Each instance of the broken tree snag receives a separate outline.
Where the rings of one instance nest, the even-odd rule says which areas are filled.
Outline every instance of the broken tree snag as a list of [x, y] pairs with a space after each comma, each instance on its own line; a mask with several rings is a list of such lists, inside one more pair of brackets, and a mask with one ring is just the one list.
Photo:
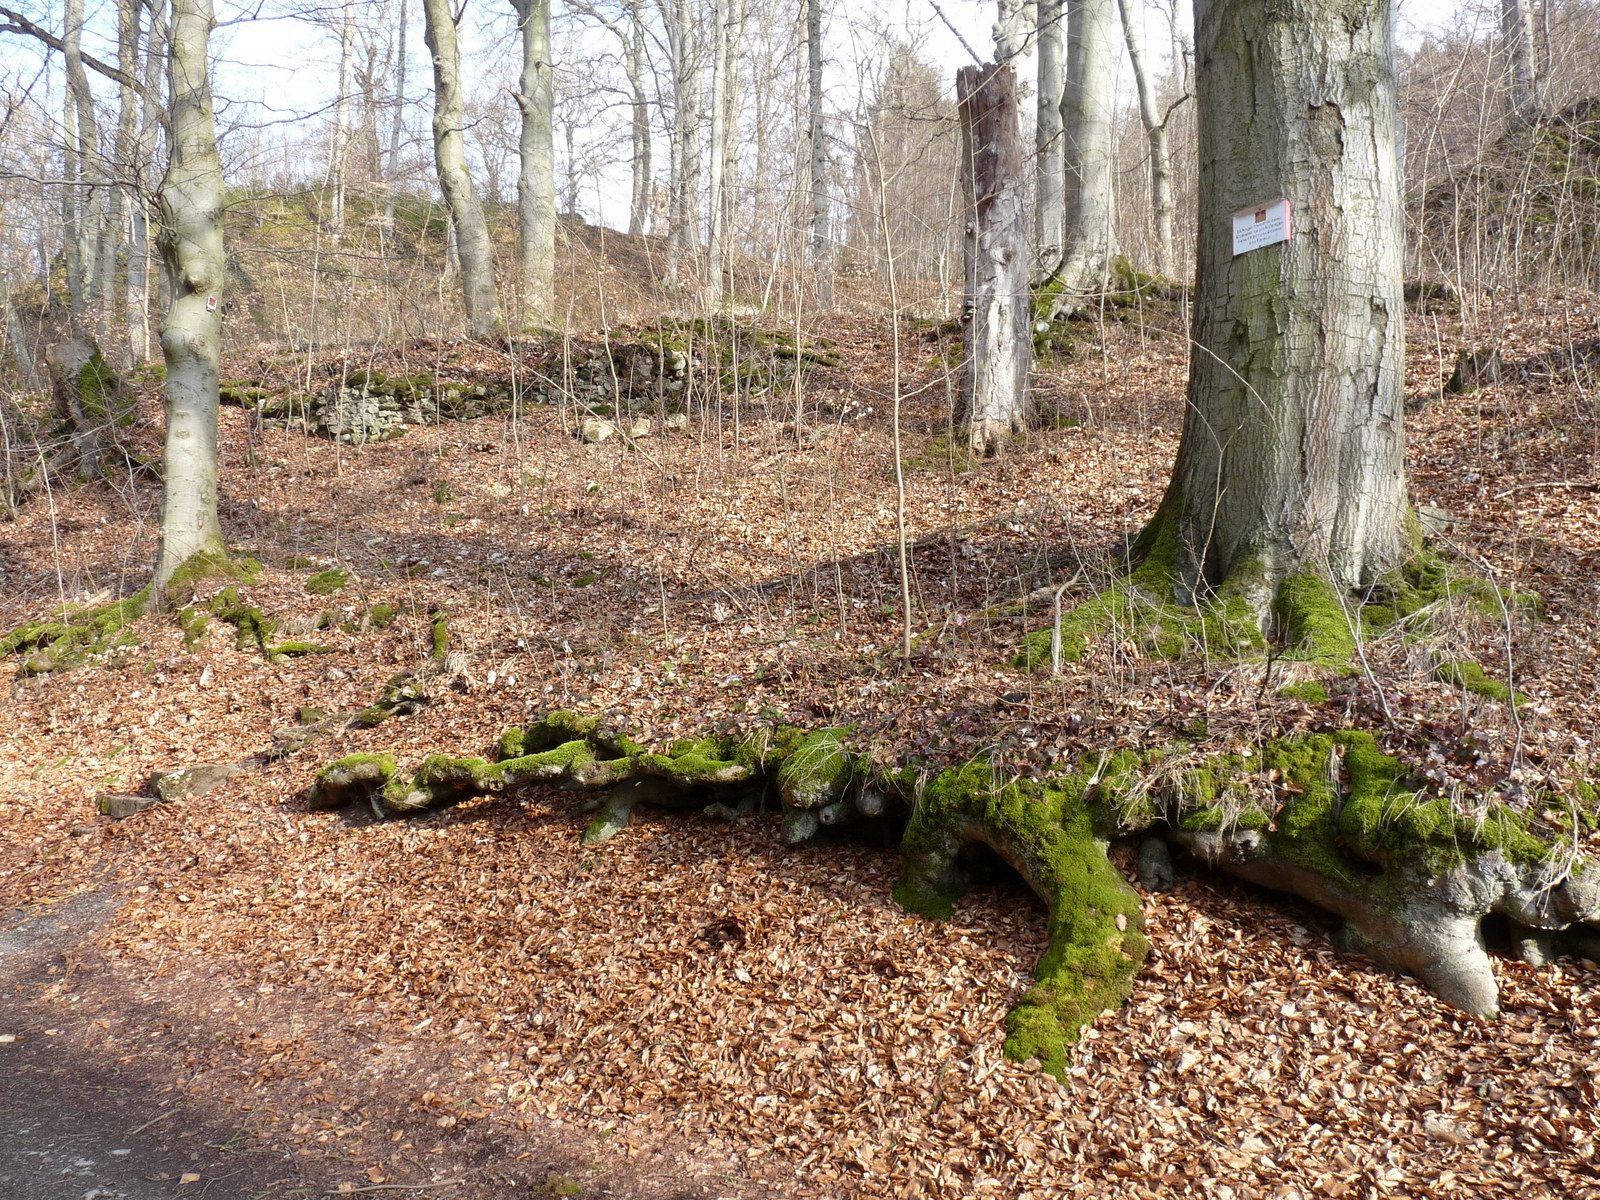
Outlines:
[[956, 77], [963, 142], [961, 176], [968, 207], [964, 244], [964, 277], [962, 394], [972, 451], [981, 456], [998, 454], [1011, 434], [1025, 430], [1030, 415], [1028, 390], [1032, 351], [1032, 316], [1028, 277], [1028, 240], [1023, 185], [1023, 163], [1015, 70], [1010, 63], [962, 67]]

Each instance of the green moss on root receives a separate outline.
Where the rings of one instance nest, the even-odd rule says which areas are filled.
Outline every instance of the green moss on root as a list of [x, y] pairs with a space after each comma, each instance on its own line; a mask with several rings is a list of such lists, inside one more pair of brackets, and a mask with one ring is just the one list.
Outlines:
[[340, 568], [332, 568], [312, 575], [305, 582], [305, 591], [318, 595], [332, 595], [338, 593], [349, 583], [349, 572]]
[[338, 808], [353, 803], [370, 803], [396, 776], [399, 768], [393, 755], [385, 753], [351, 754], [328, 764], [317, 773], [308, 798], [308, 807], [314, 811]]
[[0, 640], [0, 656], [27, 655], [19, 670], [22, 675], [36, 675], [73, 668], [93, 660], [102, 660], [132, 643], [132, 636], [127, 627], [145, 613], [151, 592], [146, 588], [130, 597], [101, 606], [66, 606], [53, 618], [20, 626]]
[[830, 728], [806, 735], [786, 755], [777, 771], [776, 780], [786, 805], [801, 809], [819, 809], [842, 798], [857, 776], [856, 757], [845, 748], [843, 740], [852, 730], [848, 728]]
[[[1060, 661], [1067, 663], [1081, 661], [1092, 638], [1113, 632], [1134, 640], [1149, 657], [1175, 659], [1193, 647], [1209, 655], [1239, 658], [1259, 656], [1267, 647], [1244, 584], [1236, 582], [1222, 588], [1212, 600], [1192, 608], [1177, 603], [1179, 547], [1174, 505], [1165, 504], [1134, 548], [1138, 563], [1128, 576], [1063, 614], [1059, 626]], [[1057, 629], [1054, 625], [1026, 637], [1013, 665], [1025, 670], [1049, 669], [1053, 661]]]
[[1049, 907], [1050, 944], [1035, 972], [1035, 983], [1008, 1018], [1007, 1055], [1015, 1059], [1037, 1059], [1048, 1072], [1064, 1077], [1067, 1049], [1099, 1013], [1125, 1003], [1147, 951], [1140, 900], [1107, 857], [1099, 819], [1088, 797], [1105, 782], [1088, 769], [1041, 787], [997, 780], [989, 762], [978, 760], [934, 778], [919, 797], [903, 840], [906, 868], [894, 895], [904, 908], [931, 916], [948, 917], [967, 883], [956, 860], [966, 843], [985, 841], [1020, 872]]

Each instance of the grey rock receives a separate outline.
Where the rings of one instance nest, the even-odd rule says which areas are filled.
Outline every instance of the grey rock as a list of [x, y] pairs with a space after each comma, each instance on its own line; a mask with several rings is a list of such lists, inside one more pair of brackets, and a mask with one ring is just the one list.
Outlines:
[[1165, 840], [1157, 837], [1150, 837], [1141, 842], [1138, 852], [1136, 871], [1140, 886], [1149, 892], [1166, 892], [1171, 890], [1175, 883], [1175, 874], [1170, 852]]
[[117, 820], [126, 819], [160, 802], [159, 797], [109, 793], [98, 796], [96, 800], [96, 807], [101, 814]]
[[151, 785], [161, 801], [170, 802], [183, 798], [202, 794], [219, 786], [243, 769], [238, 763], [226, 764], [201, 764], [168, 772], [157, 772], [151, 776]]

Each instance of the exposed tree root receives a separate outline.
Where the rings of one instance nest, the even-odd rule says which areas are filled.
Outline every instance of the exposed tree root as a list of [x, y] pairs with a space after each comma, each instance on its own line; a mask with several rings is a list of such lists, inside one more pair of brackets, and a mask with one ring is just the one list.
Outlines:
[[[1576, 849], [1579, 834], [1499, 806], [1472, 820], [1412, 787], [1400, 762], [1380, 752], [1371, 734], [1354, 731], [1283, 739], [1250, 756], [1121, 752], [1039, 785], [1006, 778], [984, 759], [930, 777], [879, 768], [849, 747], [849, 730], [780, 727], [749, 736], [683, 741], [658, 754], [588, 718], [561, 711], [502, 737], [496, 760], [431, 756], [406, 779], [390, 754], [362, 754], [339, 759], [319, 772], [309, 799], [315, 809], [367, 802], [383, 817], [418, 812], [480, 794], [513, 793], [537, 782], [596, 791], [584, 842], [597, 845], [624, 830], [640, 802], [728, 818], [775, 801], [786, 842], [806, 842], [832, 826], [864, 821], [903, 823], [904, 869], [895, 897], [908, 911], [946, 917], [971, 882], [974, 847], [988, 847], [1018, 873], [1047, 905], [1050, 939], [1031, 988], [1008, 1017], [1007, 1053], [1061, 1074], [1068, 1047], [1097, 1013], [1124, 1003], [1147, 951], [1139, 898], [1107, 856], [1109, 839], [1162, 830], [1204, 860], [1247, 880], [1300, 895], [1343, 918], [1342, 946], [1414, 975], [1448, 1002], [1474, 1014], [1493, 1014], [1499, 998], [1480, 923], [1491, 912], [1509, 917], [1520, 957], [1538, 963], [1560, 953], [1600, 954], [1600, 867]], [[1146, 838], [1140, 878], [1170, 884], [1170, 864]], [[1597, 797], [1586, 783], [1583, 793], [1591, 810]], [[1579, 815], [1593, 829], [1594, 812]]]

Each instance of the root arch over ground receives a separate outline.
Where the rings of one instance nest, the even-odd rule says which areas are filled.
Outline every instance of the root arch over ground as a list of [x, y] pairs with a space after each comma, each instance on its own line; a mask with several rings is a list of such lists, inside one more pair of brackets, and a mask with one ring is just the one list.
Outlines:
[[1497, 1011], [1498, 989], [1482, 932], [1483, 918], [1498, 913], [1510, 922], [1516, 954], [1536, 965], [1564, 952], [1600, 958], [1600, 869], [1579, 847], [1595, 824], [1600, 788], [1582, 783], [1567, 828], [1547, 805], [1533, 804], [1534, 817], [1497, 805], [1470, 819], [1441, 798], [1428, 799], [1370, 732], [1352, 730], [1287, 737], [1249, 753], [1200, 753], [1177, 745], [1106, 755], [1039, 782], [1007, 778], [983, 758], [937, 772], [878, 767], [854, 742], [850, 728], [805, 730], [785, 725], [679, 742], [657, 753], [590, 717], [562, 711], [505, 733], [491, 758], [432, 755], [408, 772], [388, 753], [354, 754], [321, 769], [308, 797], [314, 811], [368, 803], [382, 817], [417, 813], [465, 799], [553, 784], [592, 793], [579, 809], [592, 815], [583, 840], [596, 845], [622, 833], [640, 803], [726, 818], [777, 808], [786, 843], [825, 845], [830, 831], [871, 824], [898, 833], [904, 864], [895, 897], [906, 910], [946, 918], [971, 884], [970, 848], [985, 845], [1016, 870], [1047, 906], [1049, 941], [1030, 988], [1008, 1016], [1007, 1054], [1063, 1076], [1068, 1049], [1097, 1014], [1126, 1002], [1147, 952], [1140, 897], [1107, 854], [1114, 839], [1145, 838], [1144, 858], [1162, 859], [1158, 838], [1243, 879], [1298, 895], [1342, 918], [1341, 946], [1413, 975], [1453, 1006], [1487, 1017]]

